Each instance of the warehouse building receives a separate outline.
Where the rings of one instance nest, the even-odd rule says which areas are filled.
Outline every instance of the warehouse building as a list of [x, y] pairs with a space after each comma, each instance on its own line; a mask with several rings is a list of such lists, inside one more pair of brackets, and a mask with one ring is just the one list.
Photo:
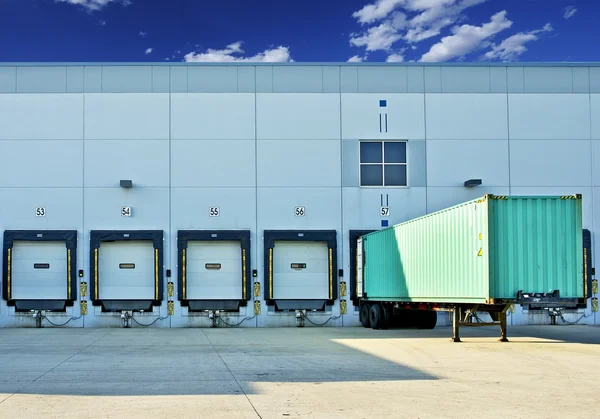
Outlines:
[[[600, 65], [590, 64], [303, 64], [237, 63], [191, 64], [10, 63], [0, 65], [0, 228], [3, 239], [0, 327], [62, 326], [67, 327], [201, 327], [234, 325], [238, 327], [297, 326], [297, 310], [306, 310], [307, 325], [359, 326], [355, 274], [355, 243], [359, 235], [448, 207], [489, 193], [501, 195], [583, 195], [583, 227], [591, 232], [592, 243], [600, 221]], [[583, 324], [599, 323], [590, 299], [565, 313], [565, 319]], [[508, 324], [549, 323], [548, 313], [515, 308]], [[588, 257], [598, 260], [599, 252], [594, 245]]]

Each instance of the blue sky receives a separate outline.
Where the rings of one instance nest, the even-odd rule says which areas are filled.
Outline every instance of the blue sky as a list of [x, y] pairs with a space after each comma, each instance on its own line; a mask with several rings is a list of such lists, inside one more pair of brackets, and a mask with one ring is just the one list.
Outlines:
[[225, 0], [218, 1], [195, 0], [0, 0], [0, 62], [98, 61], [131, 62], [233, 61], [238, 60], [263, 61], [329, 62], [362, 61], [375, 62], [392, 61], [528, 61], [574, 62], [599, 61], [600, 30], [593, 16], [600, 16], [600, 1], [594, 0]]

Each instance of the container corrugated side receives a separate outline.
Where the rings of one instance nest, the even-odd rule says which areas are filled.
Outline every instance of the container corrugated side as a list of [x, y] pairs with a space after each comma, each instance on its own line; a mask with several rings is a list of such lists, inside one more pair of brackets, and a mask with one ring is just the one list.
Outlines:
[[489, 267], [487, 255], [487, 241], [483, 239], [487, 234], [487, 201], [474, 200], [363, 236], [363, 250], [366, 263], [363, 267], [364, 289], [368, 299], [380, 299], [410, 301], [485, 303], [489, 298]]
[[558, 289], [562, 298], [583, 298], [583, 253], [582, 200], [581, 195], [563, 196], [492, 197], [489, 201], [490, 221], [490, 292], [492, 298], [505, 299], [514, 298], [519, 290], [526, 292], [551, 292]]

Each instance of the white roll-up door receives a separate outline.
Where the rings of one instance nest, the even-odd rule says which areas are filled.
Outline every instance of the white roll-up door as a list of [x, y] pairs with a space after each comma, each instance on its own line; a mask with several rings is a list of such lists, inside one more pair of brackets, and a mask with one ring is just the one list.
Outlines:
[[193, 300], [223, 300], [242, 299], [242, 275], [241, 246], [239, 241], [188, 241], [186, 274], [187, 298]]
[[105, 300], [153, 300], [155, 295], [155, 261], [153, 243], [149, 241], [133, 241], [102, 242], [99, 251], [99, 273], [98, 288], [99, 298]]
[[273, 299], [329, 299], [329, 261], [327, 244], [323, 242], [293, 242], [277, 241], [274, 246], [273, 257]]
[[42, 241], [38, 242], [28, 241], [14, 241], [12, 251], [12, 298], [18, 300], [64, 300], [68, 298], [67, 283], [67, 251], [65, 242], [56, 242]]

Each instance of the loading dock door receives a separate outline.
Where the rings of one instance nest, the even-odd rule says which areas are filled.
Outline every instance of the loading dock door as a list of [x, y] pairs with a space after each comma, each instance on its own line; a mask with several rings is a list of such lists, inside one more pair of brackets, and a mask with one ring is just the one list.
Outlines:
[[101, 242], [99, 254], [99, 273], [100, 279], [98, 286], [99, 299], [106, 300], [155, 300], [155, 260], [153, 242], [146, 240], [132, 240], [129, 241]]
[[43, 241], [39, 242], [29, 241], [14, 241], [12, 249], [12, 298], [16, 300], [65, 300], [69, 299], [67, 287], [68, 272], [67, 259], [67, 249], [64, 241]]
[[276, 241], [273, 251], [273, 299], [320, 299], [325, 300], [329, 299], [329, 269], [328, 246], [326, 242], [297, 241]]
[[187, 251], [187, 298], [191, 300], [238, 300], [243, 298], [242, 281], [242, 271], [241, 248], [239, 241], [189, 241]]

